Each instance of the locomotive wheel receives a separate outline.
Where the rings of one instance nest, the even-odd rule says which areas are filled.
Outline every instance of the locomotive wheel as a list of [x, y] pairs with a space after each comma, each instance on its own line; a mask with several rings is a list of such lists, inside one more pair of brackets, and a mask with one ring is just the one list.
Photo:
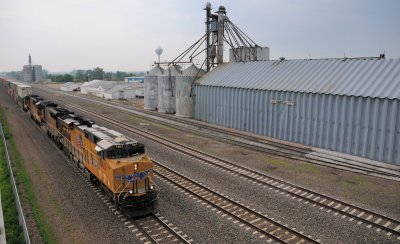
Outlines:
[[103, 183], [100, 183], [100, 189], [103, 194], [106, 195], [105, 187]]
[[98, 185], [99, 185], [99, 181], [98, 181], [97, 177], [96, 177], [92, 174], [90, 174], [90, 180], [93, 184]]

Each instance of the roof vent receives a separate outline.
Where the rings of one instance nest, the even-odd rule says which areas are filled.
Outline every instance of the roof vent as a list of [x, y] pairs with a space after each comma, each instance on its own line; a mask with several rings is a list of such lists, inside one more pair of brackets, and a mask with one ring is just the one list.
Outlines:
[[115, 142], [120, 143], [125, 143], [129, 141], [126, 137], [117, 137], [113, 140], [115, 140]]

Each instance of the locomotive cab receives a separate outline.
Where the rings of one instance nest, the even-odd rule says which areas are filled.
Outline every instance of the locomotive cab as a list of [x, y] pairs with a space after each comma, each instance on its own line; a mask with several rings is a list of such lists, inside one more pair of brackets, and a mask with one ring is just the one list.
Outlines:
[[157, 190], [154, 182], [153, 163], [144, 151], [144, 145], [116, 131], [90, 123], [84, 123], [70, 114], [68, 118], [60, 117], [65, 125], [60, 131], [66, 142], [64, 146], [71, 152], [71, 156], [94, 184], [98, 185], [103, 191], [127, 216], [131, 217], [142, 216], [153, 211], [153, 205], [157, 198]]
[[144, 145], [130, 138], [125, 137], [117, 132], [111, 140], [104, 138], [97, 143], [95, 148], [96, 152], [100, 157], [102, 161], [106, 162], [106, 175], [101, 175], [101, 181], [105, 183], [107, 187], [112, 190], [113, 194], [112, 196], [115, 203], [128, 216], [133, 217], [146, 214], [152, 212], [153, 205], [157, 198], [157, 193], [156, 186], [154, 182], [153, 163], [149, 157], [145, 153]]

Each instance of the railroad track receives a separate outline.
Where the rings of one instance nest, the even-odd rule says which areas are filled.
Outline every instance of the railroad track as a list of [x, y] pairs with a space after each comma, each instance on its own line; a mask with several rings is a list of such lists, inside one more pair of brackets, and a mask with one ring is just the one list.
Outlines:
[[194, 240], [187, 240], [187, 235], [182, 233], [180, 230], [158, 213], [150, 214], [142, 218], [134, 219], [129, 219], [120, 211], [117, 208], [114, 204], [108, 197], [104, 195], [98, 187], [94, 185], [83, 175], [81, 170], [77, 168], [75, 164], [71, 162], [71, 166], [78, 172], [80, 172], [80, 175], [85, 182], [90, 186], [101, 200], [108, 206], [109, 210], [113, 212], [117, 217], [129, 230], [133, 234], [141, 241], [146, 244], [155, 243], [155, 244], [162, 243], [176, 243], [189, 244]]
[[311, 236], [307, 236], [276, 221], [261, 213], [251, 209], [217, 192], [210, 189], [210, 188], [199, 183], [158, 162], [154, 161], [155, 165], [155, 171], [158, 176], [166, 180], [171, 184], [178, 186], [210, 206], [215, 211], [224, 212], [225, 214], [231, 216], [227, 219], [231, 219], [236, 223], [239, 221], [254, 229], [259, 236], [262, 239], [266, 238], [266, 242], [289, 243], [320, 243], [320, 240], [314, 240]]
[[[129, 219], [119, 211], [112, 201], [108, 197], [104, 195], [102, 191], [90, 181], [71, 159], [61, 152], [66, 152], [61, 150], [53, 143], [51, 144], [64, 158], [69, 164], [73, 170], [96, 194], [108, 207], [110, 211], [114, 213], [121, 222], [141, 241], [146, 244], [155, 243], [155, 244], [162, 243], [172, 243], [179, 244], [177, 243], [190, 244], [193, 240], [187, 240], [187, 235], [182, 233], [180, 230], [158, 213], [154, 213], [144, 217], [145, 218]], [[40, 130], [44, 135], [46, 132], [44, 128], [40, 126]]]
[[394, 235], [400, 240], [400, 221], [373, 211], [366, 209], [360, 207], [326, 195], [291, 183], [265, 174], [249, 168], [205, 153], [187, 146], [183, 145], [141, 129], [133, 127], [128, 124], [88, 110], [76, 105], [68, 105], [74, 108], [118, 126], [129, 131], [161, 144], [166, 147], [190, 156], [197, 159], [202, 162], [227, 172], [231, 175], [240, 177], [260, 186], [265, 187], [283, 194], [305, 204], [311, 204], [314, 206], [318, 206], [320, 210], [326, 211], [335, 215], [339, 215], [343, 218], [356, 224], [362, 224], [369, 228], [373, 228], [378, 232], [384, 233], [389, 236]]
[[[158, 213], [154, 213], [141, 219], [135, 220], [134, 221], [137, 227], [131, 231], [133, 232], [140, 229], [147, 233], [147, 235], [151, 238], [152, 242], [157, 243], [191, 243], [191, 241], [185, 239], [186, 235], [181, 235], [177, 229], [166, 222], [164, 217]], [[132, 226], [131, 224], [127, 227]]]
[[[129, 230], [133, 234], [141, 241], [146, 244], [153, 243], [177, 243], [189, 244], [193, 241], [186, 239], [187, 235], [182, 233], [180, 230], [158, 213], [150, 214], [142, 218], [134, 219], [129, 219], [124, 215], [117, 208], [110, 200], [107, 196], [105, 196], [99, 188], [91, 183], [82, 173], [81, 176], [90, 187], [94, 190], [97, 195], [109, 208], [117, 217]], [[81, 172], [78, 168], [76, 170]]]
[[[245, 133], [238, 133], [238, 132], [203, 123], [195, 120], [189, 120], [152, 111], [144, 110], [119, 104], [112, 104], [99, 100], [60, 92], [60, 93], [65, 95], [79, 98], [84, 100], [102, 104], [119, 110], [124, 113], [134, 113], [140, 116], [145, 116], [147, 120], [159, 123], [161, 118], [171, 126], [177, 128], [182, 129], [182, 124], [188, 130], [194, 131], [198, 133], [200, 129], [202, 134], [207, 136], [213, 138], [248, 149], [265, 153], [272, 155], [295, 160], [299, 160], [327, 167], [351, 171], [362, 174], [400, 181], [400, 168], [387, 164], [382, 164], [378, 167], [368, 160], [361, 162], [357, 161], [355, 157], [342, 155], [340, 156], [322, 151], [314, 151], [311, 147], [290, 143], [284, 143], [278, 140], [273, 139], [263, 138]], [[55, 92], [59, 92], [49, 89], [43, 88]], [[190, 122], [191, 125], [186, 125]]]
[[117, 208], [111, 200], [106, 196], [103, 193], [98, 187], [91, 183], [89, 179], [83, 175], [83, 173], [76, 165], [76, 164], [67, 158], [66, 158], [75, 172], [91, 187], [96, 194], [108, 207], [110, 211], [114, 213], [117, 217], [129, 230], [133, 234], [141, 241], [146, 244], [155, 243], [155, 244], [162, 243], [177, 243], [190, 244], [193, 240], [186, 240], [187, 235], [182, 233], [177, 227], [173, 227], [172, 223], [168, 224], [166, 219], [158, 213], [154, 213], [139, 219], [129, 219], [120, 211]]

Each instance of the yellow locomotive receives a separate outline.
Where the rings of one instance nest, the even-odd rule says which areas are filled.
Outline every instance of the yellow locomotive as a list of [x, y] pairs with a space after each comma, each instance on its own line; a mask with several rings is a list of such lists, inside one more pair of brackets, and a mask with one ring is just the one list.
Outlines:
[[114, 130], [96, 125], [93, 121], [85, 119], [64, 108], [58, 106], [50, 101], [46, 101], [35, 95], [27, 97], [25, 102], [32, 117], [36, 122], [44, 126], [49, 137], [53, 139], [56, 143], [78, 166], [93, 183], [99, 186], [102, 190], [115, 204], [119, 208], [129, 217], [141, 216], [152, 212], [157, 198], [157, 193], [156, 186], [154, 182], [153, 163], [149, 157], [145, 152], [144, 145]]

